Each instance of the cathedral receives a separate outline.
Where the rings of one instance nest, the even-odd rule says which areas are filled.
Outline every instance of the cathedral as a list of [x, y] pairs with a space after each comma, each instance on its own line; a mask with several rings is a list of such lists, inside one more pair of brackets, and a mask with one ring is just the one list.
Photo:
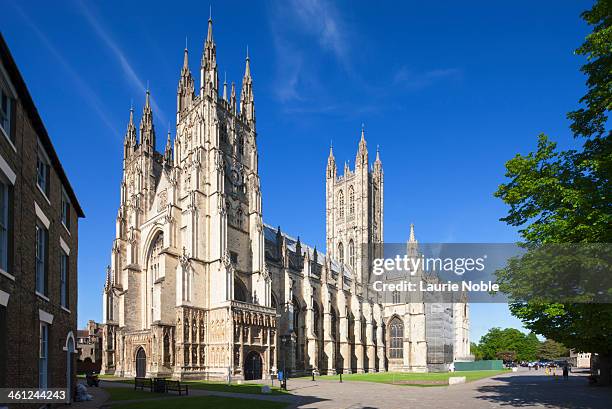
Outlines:
[[[383, 167], [378, 150], [371, 165], [363, 127], [353, 169], [346, 164], [340, 176], [331, 148], [325, 173], [326, 191], [326, 255], [280, 229], [263, 222], [253, 83], [248, 54], [239, 99], [235, 84], [219, 86], [216, 47], [210, 18], [200, 65], [199, 93], [190, 69], [186, 48], [177, 91], [176, 137], [168, 135], [164, 152], [156, 151], [156, 135], [148, 89], [138, 130], [131, 108], [124, 144], [123, 174], [115, 238], [103, 293], [103, 373], [121, 376], [173, 377], [180, 379], [267, 379], [282, 370], [293, 375], [379, 372], [445, 370], [451, 362], [469, 358], [469, 315], [467, 302], [429, 304], [420, 299], [408, 299], [402, 294], [378, 294], [369, 289], [369, 270], [373, 258], [381, 257], [383, 238]], [[412, 225], [406, 250], [418, 251]]]

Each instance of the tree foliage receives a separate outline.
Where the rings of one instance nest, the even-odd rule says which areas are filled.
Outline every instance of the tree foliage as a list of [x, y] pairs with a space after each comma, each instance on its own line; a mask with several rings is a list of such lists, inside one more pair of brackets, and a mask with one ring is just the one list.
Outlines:
[[[608, 117], [612, 102], [612, 0], [598, 0], [591, 9], [581, 15], [593, 29], [575, 53], [587, 59], [581, 70], [587, 77], [587, 93], [580, 99], [581, 107], [568, 114], [574, 136], [583, 140], [582, 149], [561, 151], [544, 135], [540, 135], [536, 151], [525, 155], [518, 155], [506, 163], [508, 182], [501, 185], [495, 194], [510, 206], [508, 215], [501, 220], [518, 227], [528, 249], [552, 243], [612, 243], [612, 187], [610, 183], [612, 172], [612, 138], [609, 128]], [[501, 289], [509, 295], [511, 312], [522, 320], [528, 329], [579, 351], [599, 353], [606, 366], [602, 371], [603, 382], [610, 383], [609, 361], [612, 354], [612, 304], [594, 304], [587, 293], [593, 284], [592, 276], [587, 274], [588, 280], [583, 278], [572, 284], [577, 294], [586, 294], [586, 299], [565, 299], [556, 301], [525, 298], [537, 286], [557, 286], [560, 280], [547, 269], [536, 269], [520, 260], [498, 274]], [[611, 291], [601, 282], [602, 291]]]
[[539, 346], [540, 343], [535, 334], [526, 335], [520, 331], [513, 328], [502, 329], [497, 327], [489, 330], [486, 334], [482, 336], [476, 350], [483, 359], [497, 359], [527, 361], [531, 361], [536, 359]]
[[569, 350], [562, 344], [550, 339], [547, 339], [539, 345], [538, 352], [538, 358], [552, 360], [569, 356]]

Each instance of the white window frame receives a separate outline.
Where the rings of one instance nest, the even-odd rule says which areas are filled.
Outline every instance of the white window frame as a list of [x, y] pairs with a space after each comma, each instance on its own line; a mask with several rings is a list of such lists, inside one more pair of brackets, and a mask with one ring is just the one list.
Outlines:
[[39, 389], [47, 389], [48, 385], [48, 361], [49, 339], [49, 323], [41, 321], [39, 328], [39, 385]]
[[0, 61], [0, 88], [6, 89], [8, 95], [11, 99], [11, 107], [12, 111], [8, 114], [12, 117], [9, 118], [9, 131], [7, 132], [4, 127], [0, 125], [0, 133], [3, 134], [6, 139], [13, 150], [16, 152], [17, 150], [14, 142], [11, 138], [10, 132], [14, 125], [10, 122], [15, 118], [14, 111], [17, 105], [17, 93], [10, 80], [8, 74]]
[[[8, 256], [9, 247], [10, 229], [9, 211], [10, 203], [9, 190], [15, 183], [16, 179], [16, 175], [4, 158], [0, 154], [0, 183], [6, 186], [6, 196], [7, 206], [5, 210], [6, 224], [6, 262], [0, 259], [0, 274], [14, 281], [15, 277], [8, 272], [8, 264], [9, 254]], [[0, 246], [2, 244], [0, 238]], [[0, 188], [4, 188], [1, 185]]]
[[[68, 290], [69, 292], [68, 283], [68, 276], [70, 271], [69, 266], [70, 259], [69, 252], [66, 252], [62, 245], [62, 249], [60, 251], [60, 306], [66, 309], [69, 309], [69, 303]], [[63, 240], [60, 241], [63, 242]]]
[[60, 217], [63, 226], [70, 235], [70, 229], [71, 225], [70, 220], [71, 214], [71, 202], [67, 194], [63, 188], [62, 189]]
[[[39, 190], [43, 195], [44, 198], [50, 203], [49, 197], [50, 195], [50, 186], [51, 170], [50, 159], [40, 141], [38, 141], [37, 154], [36, 184]], [[39, 163], [42, 163], [45, 167], [45, 172], [44, 176], [45, 180], [45, 186], [40, 186], [39, 171]]]
[[[44, 221], [39, 219], [35, 225], [36, 233], [35, 241], [36, 245], [35, 259], [36, 287], [36, 293], [42, 296], [48, 300], [47, 295], [47, 283], [46, 283], [48, 272], [48, 259], [47, 254], [49, 246], [49, 235], [48, 224], [45, 224]], [[44, 241], [43, 243], [39, 243], [41, 231], [43, 233]], [[42, 264], [42, 278], [40, 278], [39, 265]], [[41, 249], [41, 244], [42, 246], [42, 252]], [[42, 285], [42, 288], [39, 286]]]

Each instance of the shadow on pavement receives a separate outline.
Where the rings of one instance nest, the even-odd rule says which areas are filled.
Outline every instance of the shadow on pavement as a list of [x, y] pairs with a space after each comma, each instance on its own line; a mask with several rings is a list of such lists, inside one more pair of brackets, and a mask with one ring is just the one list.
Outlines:
[[572, 375], [569, 379], [565, 380], [560, 376], [555, 377], [542, 375], [519, 375], [508, 377], [495, 377], [491, 379], [500, 382], [493, 385], [484, 385], [475, 389], [478, 394], [475, 398], [504, 406], [518, 407], [535, 406], [574, 409], [610, 409], [612, 400], [612, 388], [604, 388], [589, 386], [585, 376], [577, 375]]

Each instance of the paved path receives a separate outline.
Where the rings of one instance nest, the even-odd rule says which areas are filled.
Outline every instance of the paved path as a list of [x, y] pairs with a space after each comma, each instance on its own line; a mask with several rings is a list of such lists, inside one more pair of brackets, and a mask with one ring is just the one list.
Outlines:
[[509, 408], [514, 407], [524, 408], [595, 409], [612, 409], [612, 388], [591, 387], [587, 385], [586, 376], [573, 374], [567, 381], [559, 377], [546, 376], [543, 371], [533, 371], [521, 370], [520, 372], [501, 375], [465, 384], [442, 387], [422, 387], [379, 384], [361, 382], [313, 381], [302, 379], [290, 380], [290, 390], [300, 400], [289, 407], [304, 409], [308, 408], [327, 409], [395, 409], [400, 408], [421, 409], [432, 409], [436, 408], [453, 409]]
[[[291, 409], [396, 409], [400, 408], [421, 409], [488, 409], [492, 408], [553, 409], [610, 409], [612, 405], [612, 388], [588, 387], [585, 375], [572, 374], [569, 380], [564, 380], [560, 377], [546, 376], [543, 371], [532, 371], [522, 370], [516, 373], [505, 374], [465, 384], [443, 387], [424, 387], [391, 385], [366, 382], [346, 382], [300, 379], [289, 379], [289, 389], [292, 395], [259, 395], [190, 389], [190, 396], [204, 396], [211, 395], [237, 398], [286, 402]], [[101, 381], [103, 387], [121, 387], [134, 388], [130, 384]], [[92, 408], [97, 406], [82, 406], [86, 408]], [[115, 403], [128, 403], [128, 400]]]

